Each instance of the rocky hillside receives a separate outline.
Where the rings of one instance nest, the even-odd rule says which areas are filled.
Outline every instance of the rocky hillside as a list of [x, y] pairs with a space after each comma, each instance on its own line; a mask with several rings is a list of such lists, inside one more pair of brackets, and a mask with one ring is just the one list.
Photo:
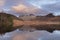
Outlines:
[[1, 12], [0, 15], [0, 33], [10, 32], [11, 31], [15, 29], [13, 26], [13, 20], [19, 20], [16, 16], [9, 14]]

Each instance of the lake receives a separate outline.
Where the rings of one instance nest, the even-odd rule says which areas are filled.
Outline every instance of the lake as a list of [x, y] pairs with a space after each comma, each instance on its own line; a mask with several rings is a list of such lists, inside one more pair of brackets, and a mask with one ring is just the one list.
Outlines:
[[0, 35], [0, 40], [60, 40], [60, 31], [56, 30], [52, 33], [46, 32], [48, 31], [41, 30], [37, 31], [39, 30], [35, 30], [34, 32], [24, 31], [20, 31], [18, 28], [17, 30], [7, 33], [4, 35]]

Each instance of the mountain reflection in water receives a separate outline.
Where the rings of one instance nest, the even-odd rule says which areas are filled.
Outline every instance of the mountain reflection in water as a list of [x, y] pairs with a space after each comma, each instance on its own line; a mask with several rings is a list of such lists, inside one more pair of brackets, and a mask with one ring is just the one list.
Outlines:
[[57, 30], [52, 33], [50, 33], [46, 31], [42, 30], [43, 31], [37, 31], [37, 30], [33, 32], [28, 32], [26, 31], [22, 32], [24, 31], [19, 31], [18, 29], [12, 32], [7, 33], [4, 35], [0, 35], [0, 40], [60, 40], [60, 31]]

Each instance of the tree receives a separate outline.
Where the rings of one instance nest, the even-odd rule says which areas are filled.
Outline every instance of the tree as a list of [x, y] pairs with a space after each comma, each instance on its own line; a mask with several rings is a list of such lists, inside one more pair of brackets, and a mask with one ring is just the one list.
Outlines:
[[50, 14], [46, 15], [48, 17], [54, 17], [53, 13], [48, 13]]
[[30, 14], [30, 16], [34, 16], [34, 14]]

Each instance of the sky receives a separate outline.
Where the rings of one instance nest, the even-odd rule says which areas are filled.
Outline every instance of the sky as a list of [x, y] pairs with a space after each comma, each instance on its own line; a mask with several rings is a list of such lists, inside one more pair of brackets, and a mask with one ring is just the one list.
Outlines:
[[41, 15], [45, 15], [49, 13], [53, 13], [55, 15], [60, 15], [60, 0], [0, 0], [0, 11], [4, 10], [2, 11], [7, 12], [8, 12], [8, 13], [17, 15], [22, 14], [30, 14]]

